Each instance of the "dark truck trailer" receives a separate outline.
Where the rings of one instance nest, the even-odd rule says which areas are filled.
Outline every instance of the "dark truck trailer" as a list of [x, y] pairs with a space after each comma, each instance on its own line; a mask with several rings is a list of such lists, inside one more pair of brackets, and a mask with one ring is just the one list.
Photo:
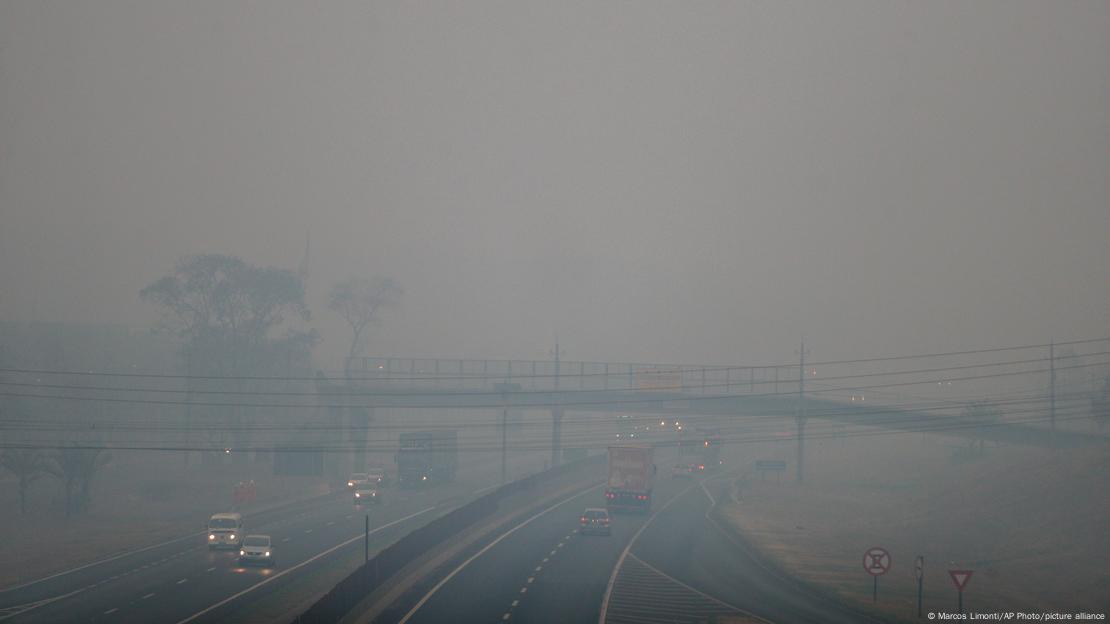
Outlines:
[[636, 511], [645, 513], [650, 510], [652, 502], [652, 493], [656, 468], [653, 462], [653, 450], [651, 446], [643, 446], [612, 446], [608, 447], [609, 463], [609, 475], [605, 495], [607, 508], [612, 511], [621, 510]]
[[399, 439], [399, 448], [396, 457], [398, 483], [403, 486], [417, 486], [433, 483], [450, 481], [454, 479], [458, 463], [457, 430], [430, 430], [414, 432], [401, 433]]

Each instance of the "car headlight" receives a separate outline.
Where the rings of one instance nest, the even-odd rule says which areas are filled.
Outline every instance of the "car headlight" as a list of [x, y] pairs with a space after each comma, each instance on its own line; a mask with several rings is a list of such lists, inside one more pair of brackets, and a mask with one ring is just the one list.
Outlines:
[[268, 557], [272, 555], [271, 554], [270, 551], [266, 551], [264, 554], [264, 556]]
[[239, 552], [240, 556], [246, 555], [244, 550], [240, 550]]
[[355, 496], [356, 498], [360, 498], [361, 496], [361, 494], [360, 493], [356, 493]]
[[213, 534], [209, 534], [208, 538], [210, 539], [208, 540], [214, 540], [216, 536]]
[[229, 539], [234, 540], [236, 537], [234, 533], [233, 533], [229, 535]]
[[352, 481], [348, 481], [347, 485], [349, 486], [347, 487], [352, 487], [354, 486], [354, 482]]

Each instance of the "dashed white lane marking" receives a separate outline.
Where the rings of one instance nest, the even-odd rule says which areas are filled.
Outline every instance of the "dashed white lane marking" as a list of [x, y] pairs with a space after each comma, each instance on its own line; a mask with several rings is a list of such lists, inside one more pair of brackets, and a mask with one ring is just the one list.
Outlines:
[[211, 567], [207, 569], [206, 572], [211, 572], [217, 569], [215, 568], [217, 567]]
[[113, 613], [118, 611], [118, 608], [113, 608], [109, 610], [103, 612], [104, 615], [109, 615]]
[[283, 543], [286, 542], [290, 541], [290, 538], [288, 537], [286, 537], [281, 540]]
[[477, 495], [489, 491], [498, 487], [502, 484], [496, 484], [494, 485], [488, 486], [474, 491], [473, 493]]
[[148, 599], [156, 595], [155, 594], [154, 592], [150, 593], [141, 597], [142, 600]]
[[532, 584], [534, 582], [534, 578], [536, 577], [530, 577], [526, 580], [528, 584]]
[[556, 551], [555, 550], [551, 550], [549, 554], [550, 556], [554, 556], [556, 553]]
[[354, 516], [352, 515], [348, 515], [344, 518], [349, 519], [350, 519]]
[[556, 548], [561, 548], [564, 546], [564, 542], [561, 542], [557, 544]]
[[[364, 533], [360, 533], [302, 562], [266, 578], [263, 580], [180, 621], [176, 624], [186, 624], [258, 588], [276, 580], [305, 566], [341, 548], [364, 538]], [[372, 534], [413, 518], [434, 510], [434, 507], [429, 507], [385, 524], [371, 531]]]
[[511, 605], [511, 607], [515, 607], [519, 604], [519, 600], [514, 600]]
[[543, 557], [542, 563], [547, 563], [549, 560], [548, 556], [547, 558], [546, 556], [544, 559]]
[[186, 583], [188, 579], [186, 578], [184, 578], [176, 582], [177, 585], [180, 585]]
[[542, 568], [542, 564], [541, 566], [537, 566], [534, 570], [535, 572], [539, 572]]
[[331, 526], [335, 524], [334, 521], [330, 521], [326, 523], [326, 526]]
[[508, 612], [504, 614], [502, 618], [503, 621], [506, 620], [510, 619], [511, 615], [511, 613], [508, 613]]
[[[409, 621], [418, 610], [441, 588], [446, 584], [468, 565], [483, 554], [520, 529], [526, 526], [538, 518], [574, 500], [591, 491], [601, 487], [601, 482], [582, 489], [539, 512], [502, 534], [462, 563], [441, 580], [426, 594], [399, 620], [398, 624], [404, 624]], [[525, 593], [526, 589], [522, 589], [521, 593]]]
[[522, 587], [519, 593], [522, 594], [526, 593], [527, 591], [527, 587]]
[[303, 532], [307, 534], [312, 533], [312, 529], [307, 529]]

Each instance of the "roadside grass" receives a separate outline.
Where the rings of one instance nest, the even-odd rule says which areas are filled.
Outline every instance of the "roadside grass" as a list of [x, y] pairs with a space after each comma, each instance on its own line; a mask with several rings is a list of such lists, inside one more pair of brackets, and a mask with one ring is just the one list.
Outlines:
[[765, 555], [802, 580], [832, 592], [864, 609], [872, 607], [872, 579], [863, 568], [863, 551], [880, 545], [892, 553], [892, 569], [879, 579], [877, 610], [903, 619], [916, 617], [915, 556], [925, 556], [923, 611], [955, 611], [958, 596], [946, 570], [960, 568], [975, 569], [964, 596], [964, 610], [1015, 611], [1106, 612], [1110, 607], [1110, 574], [1105, 563], [1110, 556], [1110, 449], [1103, 447], [1063, 452], [1004, 447], [988, 448], [985, 454], [969, 462], [958, 442], [915, 433], [881, 438], [851, 438], [810, 445], [807, 483], [798, 486], [791, 476], [780, 481], [751, 478], [735, 483], [737, 502], [726, 503], [721, 512]]

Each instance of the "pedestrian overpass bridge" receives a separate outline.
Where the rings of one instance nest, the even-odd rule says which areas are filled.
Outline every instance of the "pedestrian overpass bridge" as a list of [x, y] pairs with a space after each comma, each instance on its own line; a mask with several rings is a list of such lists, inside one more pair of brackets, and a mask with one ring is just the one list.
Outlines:
[[894, 431], [937, 432], [995, 442], [1040, 446], [1083, 444], [1083, 436], [1061, 431], [1051, 437], [1047, 429], [1028, 424], [999, 422], [971, 422], [956, 409], [924, 411], [899, 407], [896, 403], [856, 402], [843, 395], [852, 388], [839, 388], [839, 395], [824, 389], [807, 392], [803, 365], [761, 366], [685, 365], [544, 360], [499, 360], [379, 357], [349, 357], [344, 371], [318, 377], [316, 386], [322, 403], [338, 414], [346, 411], [353, 430], [366, 432], [376, 408], [439, 408], [507, 410], [551, 410], [551, 466], [560, 464], [563, 417], [567, 411], [641, 413], [715, 417], [718, 422], [732, 417], [792, 419], [799, 466], [803, 466], [807, 421], [813, 417], [847, 425], [878, 427]]

